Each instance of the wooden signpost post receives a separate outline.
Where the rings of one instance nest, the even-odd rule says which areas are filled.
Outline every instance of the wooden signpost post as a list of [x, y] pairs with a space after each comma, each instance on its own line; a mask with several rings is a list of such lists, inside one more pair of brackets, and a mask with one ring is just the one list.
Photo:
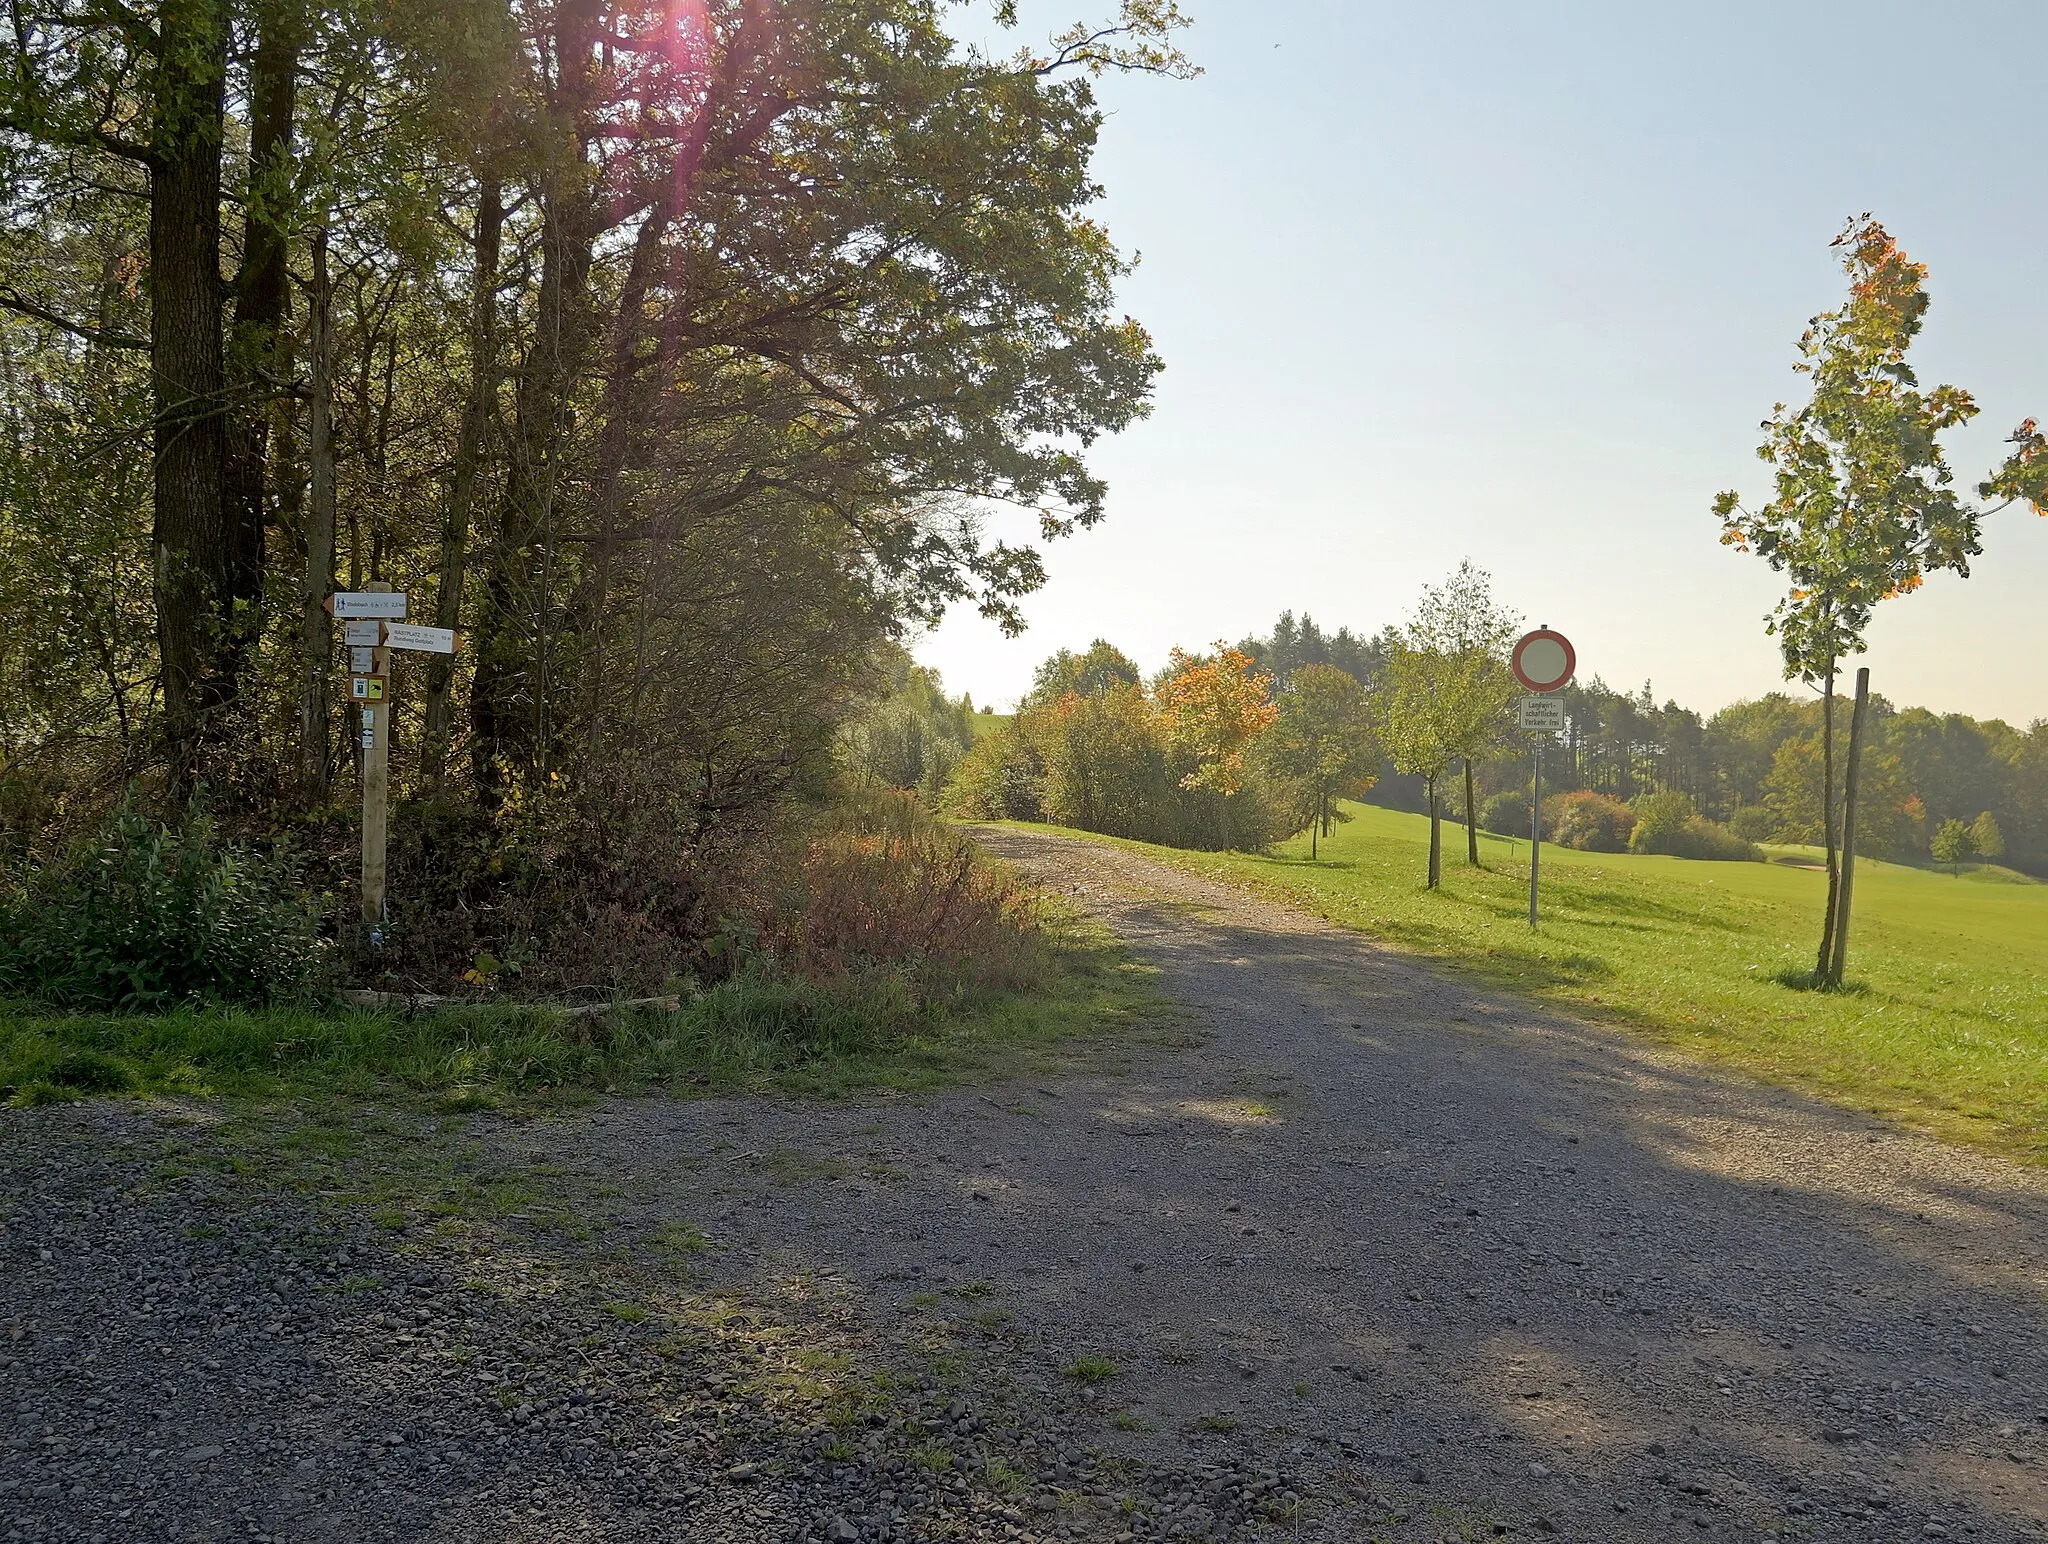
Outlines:
[[1510, 660], [1516, 678], [1532, 694], [1520, 703], [1520, 726], [1534, 735], [1529, 923], [1533, 930], [1538, 924], [1541, 830], [1541, 765], [1544, 740], [1564, 727], [1563, 701], [1549, 695], [1565, 688], [1575, 675], [1576, 653], [1567, 638], [1545, 627], [1525, 635], [1515, 646]]
[[362, 919], [374, 947], [381, 944], [387, 916], [387, 865], [391, 716], [395, 706], [389, 666], [393, 650], [453, 655], [461, 649], [461, 636], [453, 630], [407, 623], [408, 597], [382, 582], [370, 584], [363, 592], [336, 592], [325, 602], [329, 613], [347, 622], [343, 642], [350, 652], [350, 699], [361, 712], [359, 735], [364, 805], [362, 827]]

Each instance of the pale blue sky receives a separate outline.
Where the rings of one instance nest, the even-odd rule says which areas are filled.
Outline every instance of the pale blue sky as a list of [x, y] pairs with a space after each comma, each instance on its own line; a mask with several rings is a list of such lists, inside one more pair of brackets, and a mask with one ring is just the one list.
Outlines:
[[[1105, 82], [1113, 113], [1098, 162], [1111, 232], [1144, 257], [1125, 306], [1152, 330], [1167, 363], [1154, 418], [1094, 454], [1113, 491], [1105, 525], [1049, 549], [1050, 585], [1026, 604], [1031, 630], [1015, 642], [963, 611], [916, 649], [957, 690], [1008, 707], [1045, 654], [1104, 635], [1153, 668], [1171, 647], [1263, 630], [1284, 607], [1367, 631], [1403, 617], [1419, 588], [1472, 556], [1512, 606], [1573, 636], [1583, 672], [1709, 710], [1780, 684], [1776, 647], [1761, 627], [1782, 583], [1758, 561], [1721, 549], [1708, 504], [1719, 488], [1765, 491], [1757, 423], [1796, 388], [1792, 347], [1808, 315], [1836, 304], [1844, 286], [1827, 244], [1848, 215], [1873, 210], [1930, 270], [1934, 306], [1916, 355], [1924, 384], [1949, 379], [1975, 392], [1984, 414], [1950, 443], [1959, 483], [1975, 483], [2020, 417], [2048, 417], [2048, 311], [2040, 285], [2048, 239], [2038, 84], [2048, 13], [2042, 4], [1348, 4], [1325, 0], [1186, 0], [1201, 80]], [[1869, 657], [1874, 687], [1896, 701], [2027, 722], [2048, 712], [2048, 522], [2021, 508], [1995, 518], [1976, 573], [1881, 607]], [[1035, 4], [1040, 33], [1092, 0]]]

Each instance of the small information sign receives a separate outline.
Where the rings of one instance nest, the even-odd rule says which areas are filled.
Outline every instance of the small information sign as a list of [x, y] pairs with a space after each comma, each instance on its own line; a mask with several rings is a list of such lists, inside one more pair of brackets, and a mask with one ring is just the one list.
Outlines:
[[348, 621], [344, 628], [344, 643], [353, 648], [373, 648], [382, 646], [384, 623], [376, 620]]
[[386, 693], [386, 678], [378, 676], [351, 676], [351, 699], [357, 702], [371, 703], [384, 701]]
[[1564, 701], [1559, 697], [1544, 695], [1532, 695], [1521, 698], [1519, 705], [1520, 727], [1527, 732], [1561, 734], [1565, 727]]
[[376, 651], [374, 647], [355, 647], [350, 649], [351, 661], [350, 670], [355, 676], [370, 675], [375, 673], [375, 655]]
[[408, 614], [408, 596], [398, 592], [369, 591], [365, 592], [336, 592], [327, 599], [326, 606], [331, 615], [339, 619], [382, 619], [403, 620]]
[[386, 624], [384, 642], [387, 647], [403, 650], [444, 654], [454, 654], [460, 650], [460, 637], [454, 630], [424, 625], [401, 623]]

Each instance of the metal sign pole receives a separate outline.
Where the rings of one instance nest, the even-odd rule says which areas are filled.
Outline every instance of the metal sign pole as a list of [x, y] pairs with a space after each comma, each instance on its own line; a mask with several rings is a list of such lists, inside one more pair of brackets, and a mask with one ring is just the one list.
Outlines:
[[[380, 943], [386, 903], [390, 733], [393, 705], [387, 688], [385, 701], [362, 704], [363, 786], [362, 865], [362, 922], [370, 929], [373, 944]], [[389, 681], [389, 651], [380, 647], [374, 651], [374, 674]], [[390, 593], [390, 584], [370, 584], [370, 592]]]
[[1540, 731], [1535, 738], [1533, 749], [1534, 771], [1532, 806], [1532, 832], [1529, 924], [1534, 930], [1538, 923], [1539, 871], [1540, 864], [1541, 774], [1543, 735]]

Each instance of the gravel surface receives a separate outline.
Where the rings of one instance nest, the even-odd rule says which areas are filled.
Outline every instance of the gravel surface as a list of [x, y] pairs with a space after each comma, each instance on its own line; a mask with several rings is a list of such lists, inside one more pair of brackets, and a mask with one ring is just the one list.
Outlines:
[[378, 1206], [280, 1187], [302, 1159], [249, 1162], [227, 1133], [130, 1105], [0, 1113], [0, 1539], [919, 1540], [1277, 1538], [1337, 1541], [2048, 1538], [2048, 1383], [2037, 1349], [2048, 1197], [2036, 1172], [1937, 1145], [1462, 985], [1297, 914], [1098, 845], [1006, 830], [983, 838], [1117, 927], [1183, 1005], [1178, 1046], [1133, 1046], [1124, 1062], [919, 1099], [616, 1101], [545, 1121], [421, 1120], [401, 1135], [433, 1170]]

